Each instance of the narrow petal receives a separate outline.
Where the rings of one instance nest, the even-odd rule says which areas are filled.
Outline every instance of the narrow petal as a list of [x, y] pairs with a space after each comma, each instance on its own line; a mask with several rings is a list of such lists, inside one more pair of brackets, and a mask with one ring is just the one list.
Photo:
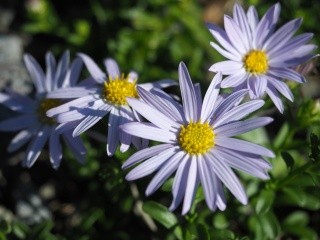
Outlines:
[[152, 173], [158, 169], [176, 153], [177, 149], [174, 147], [172, 147], [153, 157], [147, 160], [140, 164], [132, 170], [126, 175], [126, 180], [130, 181], [138, 179], [148, 175]]
[[15, 92], [9, 88], [5, 88], [7, 95], [19, 104], [28, 106], [29, 110], [30, 108], [30, 113], [32, 110], [36, 110], [38, 106], [38, 104], [37, 100], [34, 100], [27, 96], [22, 95], [16, 92]]
[[242, 151], [238, 151], [233, 149], [229, 149], [217, 146], [214, 148], [226, 154], [226, 156], [232, 156], [232, 158], [237, 159], [237, 161], [250, 163], [258, 168], [260, 168], [266, 170], [270, 170], [272, 169], [272, 165], [258, 154], [246, 153]]
[[202, 101], [201, 88], [199, 83], [194, 83], [196, 84], [192, 84], [194, 85], [195, 93], [197, 105], [196, 119], [195, 117], [194, 121], [198, 121], [200, 120], [202, 105]]
[[217, 199], [216, 204], [219, 209], [219, 210], [224, 211], [226, 208], [226, 200], [223, 187], [221, 181], [216, 175], [215, 173], [214, 175], [215, 181], [217, 184]]
[[130, 167], [136, 164], [160, 153], [166, 150], [167, 149], [172, 147], [172, 144], [160, 144], [155, 146], [154, 146], [138, 151], [131, 156], [126, 160], [122, 166], [122, 169], [125, 169]]
[[119, 133], [121, 130], [120, 128], [119, 130], [120, 120], [120, 116], [119, 109], [117, 108], [111, 108], [110, 115], [109, 113], [108, 126], [107, 143], [106, 148], [107, 154], [108, 156], [112, 156], [115, 152], [117, 148], [119, 141]]
[[54, 91], [50, 92], [47, 94], [47, 98], [57, 98], [61, 99], [78, 98], [85, 97], [89, 95], [93, 95], [94, 94], [99, 93], [99, 89], [96, 87], [71, 87], [67, 88], [61, 88]]
[[177, 81], [170, 79], [164, 79], [150, 83], [146, 83], [140, 84], [138, 85], [146, 90], [151, 90], [153, 88], [158, 88], [160, 89], [178, 85]]
[[237, 48], [239, 52], [243, 55], [247, 53], [250, 49], [249, 39], [244, 35], [239, 27], [235, 22], [230, 16], [225, 15], [224, 18], [224, 27], [229, 39], [235, 48]]
[[144, 117], [152, 123], [160, 128], [170, 131], [174, 131], [181, 126], [177, 123], [166, 116], [166, 115], [154, 108], [142, 101], [134, 98], [128, 98], [127, 100], [129, 105], [138, 112]]
[[222, 77], [221, 73], [219, 71], [214, 77], [206, 93], [204, 98], [202, 107], [201, 112], [201, 120], [204, 122], [208, 121], [208, 120], [211, 116], [213, 112], [218, 95], [220, 91], [220, 85]]
[[185, 154], [183, 151], [180, 151], [175, 154], [164, 164], [163, 165], [156, 175], [153, 178], [149, 184], [146, 190], [146, 196], [148, 196], [155, 192], [172, 174], [178, 167], [181, 161]]
[[189, 166], [189, 171], [187, 181], [185, 195], [183, 203], [182, 211], [182, 215], [185, 215], [190, 209], [196, 192], [199, 179], [197, 167], [197, 162], [194, 156], [193, 158], [188, 161], [191, 161], [190, 168]]
[[147, 104], [152, 106], [168, 117], [174, 121], [182, 121], [183, 111], [181, 107], [176, 104], [175, 105], [175, 100], [171, 99], [166, 96], [161, 92], [157, 91], [147, 91], [140, 87], [138, 87], [138, 91], [139, 95]]
[[252, 39], [251, 29], [250, 28], [247, 17], [243, 9], [240, 5], [236, 3], [234, 6], [233, 11], [233, 16], [235, 23], [237, 23], [243, 34], [244, 35], [247, 42], [246, 43], [249, 48], [251, 48], [249, 41]]
[[220, 137], [216, 137], [215, 142], [216, 145], [230, 149], [246, 152], [256, 154], [273, 158], [274, 157], [275, 157], [274, 153], [268, 149], [262, 146], [246, 141], [240, 139]]
[[197, 106], [198, 106], [194, 88], [189, 74], [187, 68], [183, 62], [180, 62], [178, 71], [179, 73], [179, 84], [180, 84], [183, 107], [187, 122], [188, 121], [192, 121], [196, 119], [197, 119], [196, 112], [197, 114]]
[[256, 29], [257, 26], [259, 21], [258, 14], [254, 6], [250, 6], [247, 12], [247, 15], [248, 23], [253, 34], [255, 33]]
[[206, 156], [207, 160], [210, 164], [214, 171], [218, 177], [230, 191], [242, 204], [246, 205], [248, 201], [247, 198], [246, 194], [243, 187], [237, 177], [227, 164], [223, 161], [219, 155], [215, 156], [213, 154]]
[[36, 60], [30, 55], [29, 54], [25, 54], [24, 57], [24, 62], [34, 84], [36, 89], [37, 93], [40, 93], [45, 92], [45, 87], [44, 83], [45, 77], [44, 73], [42, 69]]
[[85, 117], [74, 130], [73, 133], [73, 135], [74, 137], [79, 135], [84, 132], [90, 128], [94, 125], [101, 119], [106, 115], [111, 107], [108, 105], [102, 105], [102, 106], [95, 110], [93, 108], [91, 114]]
[[98, 99], [99, 99], [97, 95], [86, 95], [88, 96], [81, 97], [77, 99], [70, 101], [59, 106], [51, 109], [46, 112], [47, 116], [52, 117], [62, 113], [75, 110], [81, 108], [85, 107], [89, 107], [93, 104], [91, 103], [95, 101]]
[[236, 105], [239, 104], [239, 103], [248, 92], [248, 90], [244, 89], [243, 90], [239, 90], [231, 94], [226, 98], [220, 102], [220, 103], [216, 108], [215, 112], [212, 118], [211, 123], [215, 122], [217, 118], [223, 115], [231, 109]]
[[52, 131], [52, 127], [46, 126], [43, 127], [43, 128], [39, 130], [39, 131], [34, 137], [32, 141], [29, 145], [26, 151], [27, 155], [24, 161], [24, 165], [29, 168], [32, 167], [35, 162], [39, 156], [42, 150]]
[[198, 165], [198, 172], [203, 189], [205, 197], [205, 200], [208, 206], [211, 211], [215, 211], [216, 207], [216, 198], [217, 196], [216, 191], [217, 187], [215, 179], [213, 174], [214, 174], [209, 166], [208, 164], [207, 166], [206, 160], [202, 157], [197, 159]]
[[103, 83], [106, 79], [106, 77], [105, 73], [101, 71], [101, 70], [97, 65], [89, 56], [85, 54], [79, 53], [78, 55], [83, 61], [92, 77], [99, 83]]
[[249, 77], [245, 70], [242, 68], [234, 74], [230, 75], [222, 80], [221, 85], [222, 88], [236, 87], [243, 83], [243, 82], [249, 78]]
[[228, 59], [235, 61], [241, 61], [241, 57], [240, 59], [239, 56], [233, 54], [227, 50], [224, 49], [217, 44], [213, 42], [210, 42], [210, 45], [223, 56]]
[[172, 188], [173, 200], [169, 208], [170, 212], [174, 210], [178, 207], [182, 200], [184, 196], [186, 189], [187, 182], [189, 170], [191, 162], [188, 155], [184, 155], [186, 156], [182, 159], [180, 164], [177, 170], [173, 183]]
[[86, 149], [80, 137], [72, 137], [72, 131], [68, 131], [68, 132], [62, 134], [63, 137], [68, 147], [71, 151], [72, 153], [78, 161], [79, 162], [83, 164], [85, 161]]
[[264, 101], [262, 100], [252, 100], [248, 102], [247, 102], [235, 107], [229, 111], [224, 114], [219, 116], [213, 123], [214, 124], [214, 128], [216, 128], [221, 125], [230, 122], [241, 119], [260, 108], [264, 105]]
[[121, 71], [120, 73], [119, 67], [117, 63], [114, 59], [110, 58], [108, 58], [104, 60], [104, 62], [107, 72], [108, 76], [110, 76], [112, 78], [120, 77], [121, 75]]
[[24, 113], [31, 113], [36, 111], [36, 105], [34, 102], [31, 106], [23, 102], [22, 102], [7, 94], [1, 93], [0, 94], [0, 103], [7, 107], [8, 108], [14, 111], [16, 111]]
[[215, 128], [214, 130], [215, 134], [221, 136], [226, 137], [230, 137], [242, 134], [250, 131], [264, 126], [272, 122], [273, 120], [272, 118], [268, 117], [259, 117], [255, 118], [249, 119], [242, 121], [230, 122], [224, 125], [220, 125], [220, 126]]
[[258, 165], [257, 165], [249, 159], [244, 158], [240, 159], [236, 156], [229, 154], [226, 153], [217, 149], [214, 149], [213, 154], [222, 158], [225, 163], [231, 167], [236, 169], [247, 173], [252, 176], [260, 178], [265, 180], [270, 178], [269, 177], [265, 170]]
[[27, 114], [16, 117], [10, 118], [0, 122], [0, 131], [5, 131], [3, 132], [12, 131], [17, 131], [25, 128], [29, 128], [31, 126], [39, 123], [37, 116], [34, 114]]
[[46, 63], [46, 75], [44, 84], [47, 92], [50, 92], [54, 87], [53, 88], [54, 82], [54, 76], [56, 69], [56, 62], [54, 57], [52, 53], [51, 52], [47, 52], [45, 57]]
[[[133, 121], [133, 115], [131, 109], [128, 107], [122, 106], [119, 111], [120, 115], [120, 120], [119, 125], [125, 124]], [[121, 144], [120, 149], [121, 152], [125, 152], [129, 149], [131, 142], [131, 135], [128, 134], [122, 131], [119, 131], [119, 139]]]
[[283, 114], [284, 108], [281, 98], [278, 93], [276, 89], [272, 86], [269, 86], [269, 87], [266, 91], [269, 96], [281, 114], [282, 112]]
[[258, 98], [262, 98], [264, 94], [267, 87], [267, 85], [268, 81], [266, 77], [262, 76], [261, 76], [250, 77], [249, 81], [252, 81], [252, 88], [250, 88], [254, 93], [257, 99]]
[[157, 127], [151, 126], [150, 124], [137, 122], [131, 122], [133, 123], [128, 123], [124, 125], [119, 126], [121, 130], [122, 130], [126, 132], [131, 135], [156, 141], [167, 143], [175, 143], [176, 141], [176, 134], [173, 133], [169, 131], [161, 129]]
[[209, 69], [209, 71], [216, 72], [220, 72], [224, 75], [228, 75], [235, 74], [239, 73], [239, 71], [243, 70], [243, 64], [244, 63], [235, 61], [227, 60], [228, 61], [223, 61], [213, 64]]
[[294, 98], [293, 94], [290, 89], [285, 82], [282, 81], [278, 79], [272, 78], [269, 77], [268, 86], [269, 89], [271, 85], [284, 96], [288, 99], [293, 102]]
[[297, 19], [294, 19], [290, 21], [277, 30], [273, 35], [268, 38], [264, 44], [262, 49], [267, 51], [270, 55], [269, 50], [277, 49], [279, 49], [283, 46], [286, 45], [287, 41], [293, 36], [300, 26], [302, 22], [301, 18]]
[[51, 164], [54, 169], [58, 169], [58, 168], [60, 165], [62, 158], [62, 148], [60, 143], [60, 139], [58, 138], [61, 136], [53, 131], [51, 135], [50, 134], [49, 142], [50, 160]]
[[9, 145], [7, 150], [9, 151], [7, 152], [11, 152], [15, 151], [21, 147], [30, 140], [33, 134], [33, 130], [32, 128], [28, 128], [30, 129], [20, 131], [12, 140]]
[[[277, 46], [267, 51], [268, 56], [272, 64], [272, 59], [275, 59], [282, 55], [287, 56], [288, 56], [287, 52], [292, 52], [304, 45], [312, 39], [313, 35], [312, 33], [305, 33], [297, 36], [296, 36], [289, 41], [284, 44], [286, 45], [283, 45]], [[289, 57], [291, 57], [291, 54], [289, 54]], [[309, 53], [308, 51], [306, 54]]]
[[58, 63], [54, 78], [54, 84], [52, 90], [59, 88], [61, 88], [69, 67], [70, 59], [70, 53], [69, 51], [65, 51]]
[[269, 74], [270, 74], [277, 77], [282, 78], [289, 80], [291, 80], [300, 83], [305, 83], [306, 81], [304, 77], [299, 73], [291, 69], [287, 68], [270, 68], [269, 70]]
[[213, 24], [207, 23], [207, 26], [210, 32], [217, 41], [223, 48], [227, 50], [239, 59], [243, 58], [242, 57], [242, 56], [238, 50], [238, 49], [233, 46], [228, 36], [225, 31], [218, 26]]
[[270, 8], [269, 9], [262, 18], [260, 22], [258, 23], [253, 41], [254, 47], [254, 48], [259, 49], [261, 49], [266, 38], [273, 32], [277, 22], [279, 18], [280, 10], [281, 8], [279, 3], [278, 3], [276, 4], [275, 4]]
[[76, 58], [71, 64], [70, 68], [67, 73], [62, 84], [62, 88], [71, 87], [71, 86], [75, 86], [79, 79], [81, 71], [83, 67], [83, 62], [80, 58]]

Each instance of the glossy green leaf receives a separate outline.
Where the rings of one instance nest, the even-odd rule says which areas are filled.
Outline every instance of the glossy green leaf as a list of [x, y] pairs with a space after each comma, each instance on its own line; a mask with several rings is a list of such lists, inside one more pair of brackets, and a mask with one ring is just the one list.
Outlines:
[[255, 210], [257, 214], [263, 214], [269, 211], [273, 203], [275, 196], [275, 195], [274, 191], [270, 189], [271, 190], [263, 190], [259, 195], [255, 205]]

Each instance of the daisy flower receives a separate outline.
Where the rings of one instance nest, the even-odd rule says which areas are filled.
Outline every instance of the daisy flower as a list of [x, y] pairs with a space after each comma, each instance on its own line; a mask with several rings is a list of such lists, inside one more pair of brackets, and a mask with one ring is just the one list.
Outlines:
[[[137, 114], [128, 106], [126, 97], [138, 98], [138, 93], [136, 89], [138, 74], [132, 70], [127, 76], [121, 73], [118, 65], [114, 59], [108, 58], [104, 60], [104, 63], [107, 73], [104, 73], [90, 57], [84, 54], [78, 54], [83, 61], [89, 72], [95, 84], [90, 87], [86, 86], [61, 89], [50, 94], [51, 98], [78, 98], [74, 100], [48, 111], [47, 115], [51, 117], [55, 116], [58, 122], [62, 123], [60, 131], [69, 130], [71, 125], [74, 129], [73, 136], [77, 136], [89, 129], [109, 113], [107, 141], [106, 150], [108, 155], [113, 156], [120, 141], [121, 144], [120, 149], [123, 153], [128, 149], [131, 143], [132, 143], [139, 149], [146, 145], [146, 141], [129, 135], [119, 131], [118, 126], [125, 123], [140, 119], [140, 116]], [[164, 80], [153, 83], [143, 84], [138, 85], [146, 89], [167, 87], [176, 84], [171, 80]], [[62, 125], [69, 123], [73, 123], [66, 127]]]
[[307, 61], [313, 57], [312, 51], [317, 47], [312, 44], [307, 44], [314, 35], [310, 33], [306, 33], [295, 36], [294, 35], [302, 23], [302, 19], [295, 19], [287, 23], [276, 31], [274, 30], [279, 17], [280, 9], [279, 2], [271, 7], [259, 21], [256, 9], [252, 5], [246, 13], [239, 4], [234, 4], [233, 18], [225, 15], [224, 20], [224, 30], [217, 26], [209, 23], [208, 26], [210, 32], [220, 45], [211, 41], [211, 46], [217, 50], [220, 54], [229, 59], [212, 65], [209, 70], [215, 72], [220, 72], [224, 75], [229, 75], [221, 83], [222, 88], [234, 87], [236, 90], [241, 89], [249, 89], [249, 94], [252, 99], [261, 98], [266, 92], [281, 113], [284, 109], [280, 94], [293, 102], [293, 94], [283, 80], [286, 79], [301, 83], [305, 82], [303, 75], [292, 69], [294, 67]]
[[182, 214], [186, 214], [190, 210], [197, 187], [200, 183], [204, 191], [205, 200], [209, 208], [213, 211], [217, 208], [224, 211], [226, 204], [222, 182], [241, 203], [247, 204], [247, 196], [240, 182], [231, 168], [237, 169], [262, 179], [269, 179], [266, 170], [271, 169], [270, 164], [261, 156], [274, 157], [273, 152], [259, 145], [232, 137], [263, 126], [273, 121], [268, 117], [260, 117], [242, 120], [246, 116], [258, 109], [264, 104], [264, 100], [252, 100], [242, 104], [237, 104], [247, 92], [247, 90], [241, 90], [232, 94], [225, 98], [219, 98], [221, 74], [216, 74], [202, 102], [199, 84], [193, 85], [186, 67], [183, 62], [179, 64], [179, 81], [181, 89], [182, 106], [167, 96], [163, 97], [155, 91], [148, 92], [141, 88], [137, 88], [142, 100], [131, 98], [127, 100], [130, 106], [151, 123], [137, 122], [128, 123], [120, 126], [121, 129], [131, 135], [156, 141], [161, 144], [138, 151], [134, 154], [123, 164], [123, 168], [128, 168], [134, 165], [139, 164], [127, 174], [126, 179], [130, 181], [141, 178], [157, 171], [146, 190], [146, 195], [152, 194], [176, 171], [172, 188], [173, 200], [169, 210], [175, 210], [183, 200]]
[[[53, 168], [57, 169], [61, 163], [62, 155], [62, 148], [60, 142], [60, 133], [56, 130], [57, 124], [55, 120], [46, 116], [46, 111], [61, 104], [62, 100], [48, 98], [48, 93], [57, 89], [70, 86], [75, 85], [79, 75], [83, 63], [78, 59], [74, 60], [69, 70], [69, 52], [65, 52], [57, 64], [51, 52], [46, 53], [46, 74], [42, 69], [36, 60], [29, 54], [24, 54], [24, 62], [34, 84], [36, 92], [33, 99], [19, 94], [7, 89], [7, 93], [0, 93], [0, 103], [12, 110], [18, 112], [18, 116], [0, 122], [0, 131], [21, 131], [13, 138], [8, 147], [8, 151], [11, 152], [17, 150], [30, 140], [31, 140], [26, 151], [26, 156], [23, 161], [23, 165], [30, 168], [35, 162], [39, 156], [47, 140], [49, 144], [49, 149], [50, 161]], [[80, 138], [72, 138], [72, 131], [66, 131], [62, 136], [70, 150], [80, 162], [83, 162], [86, 151]]]

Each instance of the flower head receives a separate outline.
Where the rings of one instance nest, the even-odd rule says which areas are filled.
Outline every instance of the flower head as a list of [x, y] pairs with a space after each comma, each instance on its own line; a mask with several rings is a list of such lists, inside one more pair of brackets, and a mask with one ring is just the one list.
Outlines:
[[[20, 115], [0, 122], [0, 131], [20, 131], [11, 142], [8, 147], [8, 151], [14, 151], [23, 146], [27, 141], [32, 140], [26, 151], [26, 156], [23, 162], [25, 166], [30, 167], [34, 164], [41, 152], [46, 142], [49, 141], [49, 150], [50, 160], [53, 168], [58, 168], [62, 158], [62, 148], [60, 142], [60, 133], [56, 128], [58, 124], [55, 119], [48, 117], [45, 113], [51, 108], [56, 107], [62, 104], [61, 100], [48, 98], [48, 93], [54, 90], [74, 85], [76, 84], [82, 64], [79, 59], [74, 60], [69, 69], [69, 52], [65, 52], [57, 64], [51, 52], [46, 54], [46, 74], [41, 68], [35, 59], [31, 55], [27, 54], [23, 57], [27, 69], [32, 79], [36, 89], [36, 93], [33, 99], [23, 96], [8, 89], [6, 93], [0, 93], [0, 103], [14, 111], [20, 113]], [[86, 151], [83, 144], [79, 138], [72, 138], [72, 131], [67, 131], [61, 135], [68, 146], [79, 161], [83, 162]]]
[[193, 85], [186, 67], [182, 62], [179, 67], [179, 77], [182, 99], [182, 106], [163, 92], [152, 90], [150, 92], [138, 87], [140, 99], [129, 98], [127, 103], [151, 123], [139, 122], [134, 122], [121, 125], [121, 129], [131, 135], [160, 142], [161, 144], [136, 152], [124, 163], [123, 168], [127, 168], [136, 164], [140, 164], [129, 172], [125, 179], [132, 181], [158, 171], [146, 189], [146, 194], [151, 195], [176, 171], [172, 187], [173, 199], [170, 209], [175, 210], [183, 199], [182, 213], [186, 214], [190, 209], [198, 184], [202, 185], [207, 205], [213, 212], [217, 207], [221, 210], [225, 209], [226, 203], [221, 182], [225, 185], [241, 203], [246, 204], [248, 199], [242, 186], [231, 168], [234, 168], [263, 179], [269, 178], [265, 170], [270, 170], [270, 164], [260, 156], [274, 157], [274, 154], [269, 150], [259, 145], [231, 137], [266, 125], [273, 120], [268, 117], [260, 117], [242, 120], [246, 116], [258, 109], [264, 104], [264, 100], [254, 100], [241, 104], [239, 102], [247, 92], [247, 90], [241, 90], [223, 98], [219, 98], [221, 74], [216, 74], [202, 102], [199, 84]]
[[251, 6], [246, 14], [240, 5], [235, 4], [233, 12], [233, 18], [226, 16], [224, 18], [224, 30], [213, 24], [207, 24], [210, 32], [220, 45], [211, 42], [212, 47], [229, 60], [214, 64], [210, 67], [210, 71], [216, 72], [220, 72], [224, 75], [229, 75], [221, 83], [222, 88], [234, 87], [237, 89], [249, 89], [249, 94], [252, 99], [261, 98], [267, 93], [281, 113], [284, 109], [279, 93], [293, 102], [293, 94], [283, 80], [291, 80], [300, 83], [304, 83], [305, 79], [301, 74], [293, 70], [292, 68], [307, 61], [313, 57], [312, 51], [317, 47], [312, 44], [307, 44], [314, 34], [306, 33], [294, 37], [294, 35], [300, 26], [302, 21], [301, 19], [294, 19], [275, 31], [275, 27], [279, 17], [280, 9], [280, 4], [278, 3], [270, 8], [260, 21], [255, 8]]
[[[80, 87], [74, 87], [61, 89], [51, 93], [49, 97], [56, 98], [76, 98], [76, 99], [53, 109], [47, 112], [48, 116], [55, 116], [57, 121], [61, 123], [60, 131], [68, 130], [72, 124], [73, 128], [73, 136], [77, 136], [84, 132], [93, 126], [105, 116], [109, 114], [107, 142], [106, 150], [109, 156], [113, 155], [119, 143], [121, 143], [120, 150], [123, 152], [127, 150], [132, 142], [138, 149], [146, 147], [146, 141], [129, 135], [123, 132], [119, 131], [118, 126], [128, 122], [140, 120], [141, 117], [127, 104], [126, 97], [138, 98], [138, 94], [136, 89], [137, 85], [138, 74], [132, 70], [128, 75], [122, 74], [116, 61], [110, 58], [105, 59], [104, 63], [107, 73], [104, 73], [90, 57], [84, 54], [79, 54], [87, 68], [91, 76], [86, 82], [92, 85], [84, 84]], [[138, 85], [149, 90], [153, 87], [165, 87], [175, 84], [170, 80], [163, 80], [154, 83], [142, 84]], [[67, 127], [63, 126], [68, 123]]]

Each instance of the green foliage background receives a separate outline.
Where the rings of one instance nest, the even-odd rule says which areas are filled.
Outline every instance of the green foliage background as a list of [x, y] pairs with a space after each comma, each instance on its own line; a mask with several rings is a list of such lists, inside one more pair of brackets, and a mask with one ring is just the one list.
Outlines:
[[[83, 136], [88, 149], [87, 163], [82, 166], [75, 161], [67, 149], [61, 166], [57, 172], [52, 169], [45, 153], [30, 170], [23, 169], [19, 163], [13, 166], [6, 164], [6, 158], [12, 157], [1, 151], [5, 158], [1, 163], [2, 172], [8, 184], [2, 187], [6, 195], [0, 197], [1, 205], [14, 213], [14, 204], [11, 202], [17, 178], [26, 173], [37, 192], [45, 184], [51, 183], [55, 191], [54, 198], [45, 201], [53, 216], [45, 221], [33, 224], [27, 224], [16, 216], [8, 220], [4, 216], [0, 216], [0, 239], [76, 239], [80, 240], [97, 239], [320, 239], [320, 129], [320, 93], [313, 95], [302, 93], [301, 85], [289, 84], [295, 95], [295, 103], [286, 102], [286, 111], [282, 116], [275, 110], [269, 99], [259, 114], [272, 116], [275, 120], [270, 126], [251, 132], [240, 137], [270, 147], [278, 156], [271, 160], [273, 167], [270, 181], [261, 181], [244, 174], [237, 172], [246, 189], [249, 199], [249, 205], [243, 206], [227, 191], [227, 209], [223, 212], [210, 212], [206, 206], [201, 188], [197, 193], [192, 210], [185, 216], [180, 216], [180, 209], [172, 213], [166, 209], [171, 200], [170, 181], [148, 199], [144, 195], [144, 190], [150, 178], [129, 183], [124, 180], [125, 174], [121, 169], [121, 164], [134, 150], [124, 154], [118, 152], [114, 158], [107, 158], [104, 143], [97, 140], [106, 133], [106, 122], [102, 122], [94, 127], [95, 132]], [[102, 66], [102, 60], [108, 56], [116, 59], [124, 72], [134, 69], [139, 73], [139, 82], [145, 82], [168, 78], [177, 79], [177, 68], [180, 61], [185, 61], [194, 82], [201, 82], [204, 91], [207, 87], [213, 75], [207, 71], [210, 65], [223, 59], [208, 43], [214, 40], [205, 27], [203, 11], [210, 6], [211, 1], [171, 0], [140, 0], [128, 1], [86, 0], [78, 1], [72, 0], [56, 1], [50, 0], [28, 1], [3, 1], [4, 7], [12, 9], [17, 13], [11, 27], [12, 31], [30, 38], [24, 50], [36, 57], [40, 63], [44, 64], [44, 53], [52, 50], [57, 57], [68, 48], [74, 57], [77, 52], [87, 53]], [[291, 0], [282, 2], [280, 24], [297, 17], [303, 17], [304, 21], [300, 32], [315, 32], [314, 42], [319, 45], [319, 20], [320, 1]], [[251, 0], [245, 2], [244, 7], [254, 4], [261, 16], [274, 1]], [[319, 85], [319, 75], [315, 75], [314, 80]], [[66, 206], [73, 210], [63, 211]]]

